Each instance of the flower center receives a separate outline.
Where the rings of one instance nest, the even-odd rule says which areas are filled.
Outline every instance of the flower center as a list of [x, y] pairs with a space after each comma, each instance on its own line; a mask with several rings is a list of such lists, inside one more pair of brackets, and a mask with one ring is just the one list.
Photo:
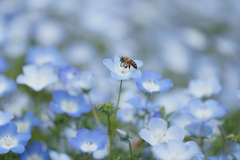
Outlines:
[[30, 125], [30, 123], [28, 122], [18, 122], [16, 123], [17, 127], [17, 131], [18, 133], [25, 132], [29, 131]]
[[17, 147], [18, 142], [17, 139], [16, 139], [12, 136], [10, 135], [8, 135], [0, 139], [0, 146], [7, 149], [14, 148], [16, 145]]
[[211, 117], [212, 113], [208, 108], [205, 107], [207, 106], [204, 106], [200, 108], [196, 113], [196, 118], [202, 118], [207, 119]]
[[81, 149], [85, 152], [93, 152], [97, 150], [97, 145], [91, 142], [92, 141], [88, 141], [84, 143], [81, 147]]
[[27, 160], [43, 160], [42, 157], [41, 157], [37, 154], [30, 154], [32, 155], [28, 156]]
[[131, 69], [127, 68], [124, 67], [119, 65], [120, 66], [115, 67], [114, 69], [118, 75], [125, 77], [126, 77], [131, 74]]
[[158, 135], [154, 136], [157, 140], [158, 144], [162, 143], [167, 142], [170, 140], [166, 138], [166, 134], [162, 134], [164, 135]]
[[65, 101], [67, 100], [61, 102], [61, 109], [66, 112], [73, 113], [77, 112], [78, 111], [78, 107], [76, 103], [77, 102], [71, 101]]
[[43, 77], [38, 75], [34, 75], [32, 78], [32, 82], [33, 82], [35, 86], [42, 86], [43, 82]]
[[142, 86], [146, 89], [151, 92], [158, 91], [160, 89], [159, 85], [157, 85], [155, 80], [151, 81], [153, 80], [149, 79], [148, 82], [143, 82]]

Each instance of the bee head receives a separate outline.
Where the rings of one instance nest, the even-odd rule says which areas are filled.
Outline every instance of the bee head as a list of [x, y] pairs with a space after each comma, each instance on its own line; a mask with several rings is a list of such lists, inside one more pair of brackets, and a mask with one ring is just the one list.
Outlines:
[[120, 58], [120, 62], [124, 62], [124, 56], [121, 56]]

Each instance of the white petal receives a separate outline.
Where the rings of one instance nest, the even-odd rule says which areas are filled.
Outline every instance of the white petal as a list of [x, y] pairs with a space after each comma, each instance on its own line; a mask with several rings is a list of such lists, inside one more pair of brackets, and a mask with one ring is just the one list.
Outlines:
[[178, 140], [182, 141], [184, 138], [184, 131], [180, 128], [176, 126], [172, 126], [167, 130], [166, 135], [166, 139], [171, 140]]
[[142, 129], [139, 133], [140, 137], [150, 144], [152, 145], [156, 145], [158, 141], [157, 140], [152, 133], [151, 131], [150, 133], [150, 131], [146, 129]]
[[148, 126], [149, 130], [155, 135], [164, 135], [162, 134], [166, 133], [167, 129], [167, 125], [168, 126], [166, 121], [161, 118], [152, 118], [149, 123]]

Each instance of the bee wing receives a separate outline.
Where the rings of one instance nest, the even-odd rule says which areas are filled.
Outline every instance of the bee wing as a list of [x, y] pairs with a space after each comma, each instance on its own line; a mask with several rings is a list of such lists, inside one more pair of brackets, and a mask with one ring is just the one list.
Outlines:
[[138, 68], [142, 66], [143, 64], [143, 62], [139, 60], [134, 60], [137, 65]]

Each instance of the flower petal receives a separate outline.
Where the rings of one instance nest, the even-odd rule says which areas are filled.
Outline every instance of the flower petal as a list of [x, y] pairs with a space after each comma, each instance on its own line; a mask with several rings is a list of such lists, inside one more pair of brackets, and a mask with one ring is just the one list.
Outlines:
[[152, 145], [156, 145], [157, 143], [157, 141], [152, 132], [146, 129], [142, 129], [139, 133], [140, 137], [150, 144]]
[[17, 127], [15, 123], [9, 123], [3, 126], [1, 126], [1, 129], [0, 129], [3, 136], [8, 135], [10, 135], [15, 136], [17, 133]]
[[155, 135], [163, 134], [166, 133], [167, 129], [167, 125], [168, 126], [166, 121], [161, 118], [152, 118], [149, 123], [148, 126], [149, 130]]
[[25, 147], [21, 145], [17, 145], [17, 146], [11, 149], [11, 151], [15, 152], [16, 153], [23, 153], [25, 151]]
[[111, 59], [105, 59], [104, 58], [103, 63], [110, 71], [114, 72], [114, 69], [115, 65]]
[[182, 129], [176, 126], [172, 126], [167, 130], [166, 134], [166, 138], [169, 140], [178, 140], [182, 141], [184, 138], [184, 133]]
[[134, 60], [137, 65], [137, 68], [140, 68], [143, 64], [143, 62], [139, 60]]

